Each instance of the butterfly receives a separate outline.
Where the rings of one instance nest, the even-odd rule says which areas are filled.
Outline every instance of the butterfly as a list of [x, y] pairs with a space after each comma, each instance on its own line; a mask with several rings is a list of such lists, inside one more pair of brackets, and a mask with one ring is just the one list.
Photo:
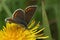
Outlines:
[[12, 18], [7, 18], [5, 19], [6, 23], [8, 20], [10, 23], [15, 22], [13, 23], [23, 24], [26, 28], [27, 26], [27, 25], [30, 21], [32, 17], [33, 16], [35, 11], [36, 11], [37, 6], [35, 5], [30, 5], [32, 6], [28, 6], [25, 10], [21, 9], [19, 9], [15, 10], [12, 16]]

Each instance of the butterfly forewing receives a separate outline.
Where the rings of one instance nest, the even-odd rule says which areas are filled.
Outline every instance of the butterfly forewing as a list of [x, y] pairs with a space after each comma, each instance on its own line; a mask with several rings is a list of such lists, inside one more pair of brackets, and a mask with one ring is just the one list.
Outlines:
[[24, 11], [21, 9], [17, 9], [13, 14], [13, 19], [18, 18], [19, 19], [23, 19], [24, 21]]
[[27, 23], [27, 25], [30, 21], [30, 20], [32, 17], [37, 7], [36, 5], [32, 6], [28, 6], [25, 10], [25, 20]]

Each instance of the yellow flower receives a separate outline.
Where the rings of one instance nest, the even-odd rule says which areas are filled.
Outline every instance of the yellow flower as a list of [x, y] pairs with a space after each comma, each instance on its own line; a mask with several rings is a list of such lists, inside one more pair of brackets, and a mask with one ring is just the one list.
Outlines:
[[[33, 29], [32, 27], [35, 23], [35, 21], [33, 21], [29, 24], [31, 25], [28, 25], [28, 29], [25, 29], [23, 25], [21, 24], [11, 23], [7, 22], [6, 25], [6, 27], [4, 26], [3, 30], [0, 30], [0, 40], [33, 40], [40, 39], [44, 39], [48, 37], [49, 36], [45, 36], [44, 38], [43, 34], [37, 34], [39, 33], [45, 29], [46, 28], [43, 28], [38, 31], [36, 30], [39, 28], [40, 24], [39, 23], [35, 26], [34, 27]], [[32, 29], [31, 30], [31, 28], [32, 28]]]

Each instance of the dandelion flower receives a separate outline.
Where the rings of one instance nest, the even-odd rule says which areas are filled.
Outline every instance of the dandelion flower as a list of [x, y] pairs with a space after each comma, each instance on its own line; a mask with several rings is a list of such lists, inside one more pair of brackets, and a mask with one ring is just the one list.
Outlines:
[[[46, 37], [42, 36], [44, 34], [37, 34], [40, 32], [44, 30], [46, 28], [43, 28], [38, 31], [37, 30], [39, 27], [40, 26], [39, 23], [35, 26], [34, 27], [34, 28], [31, 27], [36, 23], [34, 22], [36, 21], [32, 21], [30, 25], [29, 24], [28, 29], [25, 29], [23, 25], [18, 24], [14, 23], [10, 23], [8, 22], [6, 23], [6, 27], [4, 26], [3, 30], [0, 30], [0, 40], [30, 40], [43, 39], [48, 38], [48, 36], [44, 36]], [[33, 29], [29, 29], [31, 28]]]

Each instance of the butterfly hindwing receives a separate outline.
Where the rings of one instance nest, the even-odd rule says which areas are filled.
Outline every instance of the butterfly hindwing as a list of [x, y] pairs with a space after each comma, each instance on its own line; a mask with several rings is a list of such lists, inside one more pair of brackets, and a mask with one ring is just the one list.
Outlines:
[[37, 7], [36, 5], [31, 5], [33, 6], [28, 6], [25, 10], [25, 20], [27, 23], [28, 24], [34, 13]]

